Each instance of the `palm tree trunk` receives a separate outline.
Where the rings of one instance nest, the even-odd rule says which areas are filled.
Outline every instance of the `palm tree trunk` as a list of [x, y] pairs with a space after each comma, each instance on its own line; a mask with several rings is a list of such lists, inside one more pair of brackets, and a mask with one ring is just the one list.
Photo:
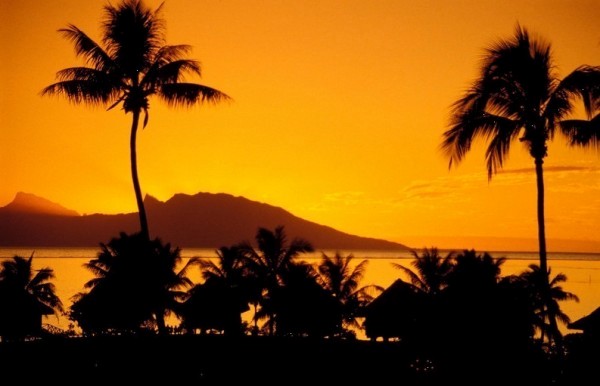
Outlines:
[[[544, 195], [543, 165], [543, 159], [540, 157], [535, 159], [536, 176], [537, 184], [537, 210], [538, 232], [539, 254], [540, 268], [543, 273], [548, 274], [547, 263], [547, 255], [545, 233]], [[548, 278], [546, 274], [546, 280], [547, 283]]]
[[133, 112], [133, 118], [131, 130], [130, 143], [131, 172], [138, 210], [141, 230], [141, 233], [148, 242], [150, 239], [147, 218], [140, 185], [138, 176], [137, 167], [136, 139], [140, 113], [141, 111], [137, 110]]
[[554, 340], [559, 353], [562, 351], [562, 342], [561, 335], [559, 331], [556, 319], [556, 315], [552, 312], [551, 305], [552, 300], [551, 297], [549, 281], [549, 274], [547, 262], [547, 256], [545, 232], [544, 195], [543, 164], [543, 157], [536, 157], [535, 162], [537, 189], [537, 207], [538, 229], [539, 254], [540, 264], [540, 269], [543, 274], [543, 291], [544, 303], [543, 307], [546, 309], [549, 320], [551, 330], [548, 336], [549, 341]]

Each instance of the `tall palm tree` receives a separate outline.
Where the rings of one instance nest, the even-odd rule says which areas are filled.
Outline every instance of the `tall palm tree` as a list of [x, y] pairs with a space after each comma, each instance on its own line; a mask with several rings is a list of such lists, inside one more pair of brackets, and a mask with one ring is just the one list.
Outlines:
[[[443, 135], [442, 148], [450, 159], [449, 167], [459, 163], [470, 149], [474, 139], [479, 137], [489, 141], [486, 153], [488, 180], [500, 169], [508, 156], [511, 144], [515, 141], [523, 143], [534, 160], [537, 189], [537, 213], [540, 269], [548, 273], [545, 229], [543, 163], [547, 153], [547, 144], [553, 138], [560, 121], [568, 118], [575, 110], [574, 102], [580, 98], [599, 97], [598, 93], [590, 93], [589, 89], [595, 89], [599, 83], [600, 67], [581, 66], [561, 81], [557, 76], [552, 59], [550, 44], [540, 39], [532, 38], [527, 30], [518, 25], [513, 39], [503, 40], [488, 48], [481, 69], [481, 74], [461, 98], [454, 103], [450, 127]], [[573, 129], [561, 131], [567, 134], [574, 133]], [[547, 293], [546, 302], [551, 304]], [[590, 105], [596, 105], [597, 101], [593, 101]]]
[[[239, 244], [241, 251], [245, 256], [246, 264], [250, 274], [261, 283], [260, 286], [263, 289], [261, 299], [261, 308], [270, 308], [265, 306], [273, 295], [283, 284], [283, 277], [286, 271], [294, 264], [296, 259], [300, 254], [315, 251], [311, 243], [301, 238], [294, 238], [289, 242], [283, 225], [279, 225], [273, 230], [261, 227], [258, 228], [255, 238], [257, 249], [248, 241], [244, 241]], [[275, 331], [276, 320], [276, 312], [271, 308], [268, 314], [270, 329], [269, 333], [272, 335]], [[259, 316], [255, 314], [255, 318]]]
[[320, 274], [320, 280], [324, 288], [329, 291], [340, 304], [341, 313], [340, 317], [341, 321], [339, 328], [340, 332], [350, 333], [352, 328], [361, 328], [357, 320], [363, 307], [372, 301], [375, 295], [383, 291], [382, 287], [374, 285], [360, 286], [360, 283], [364, 276], [368, 264], [368, 260], [363, 260], [352, 268], [354, 257], [351, 253], [343, 257], [338, 251], [331, 257], [322, 252], [322, 260], [318, 266], [318, 270]]
[[[4, 329], [17, 330], [23, 333], [28, 333], [40, 327], [35, 320], [29, 318], [41, 316], [42, 313], [32, 312], [31, 306], [37, 309], [43, 309], [43, 314], [53, 313], [57, 315], [63, 311], [62, 301], [56, 294], [55, 287], [51, 280], [55, 277], [52, 269], [47, 267], [37, 270], [32, 269], [33, 254], [28, 258], [16, 255], [10, 260], [1, 261], [0, 270], [0, 304], [1, 309], [0, 326], [0, 336]], [[10, 333], [12, 331], [3, 331]]]
[[118, 7], [109, 4], [104, 7], [105, 13], [102, 25], [102, 45], [94, 41], [85, 33], [74, 25], [58, 30], [62, 35], [74, 44], [76, 54], [85, 60], [87, 67], [75, 67], [63, 69], [57, 73], [58, 82], [46, 87], [42, 90], [42, 95], [63, 95], [70, 101], [78, 104], [101, 105], [109, 106], [109, 110], [121, 104], [125, 113], [132, 113], [132, 122], [130, 135], [130, 151], [131, 171], [142, 235], [150, 241], [147, 219], [137, 170], [136, 139], [140, 115], [144, 113], [143, 127], [148, 121], [149, 98], [154, 95], [171, 106], [190, 106], [204, 102], [216, 103], [229, 98], [226, 94], [207, 86], [183, 81], [183, 75], [188, 74], [201, 75], [201, 67], [197, 61], [184, 58], [191, 48], [187, 45], [165, 45], [165, 23], [161, 16], [162, 4], [154, 11], [146, 7], [141, 0], [125, 0]]

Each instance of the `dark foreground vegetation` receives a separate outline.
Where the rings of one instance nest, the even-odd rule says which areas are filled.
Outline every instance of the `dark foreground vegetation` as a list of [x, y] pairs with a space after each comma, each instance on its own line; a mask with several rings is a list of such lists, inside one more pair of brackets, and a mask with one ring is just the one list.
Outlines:
[[[551, 308], [544, 307], [542, 273], [535, 264], [520, 275], [501, 276], [504, 259], [471, 250], [441, 255], [436, 248], [415, 251], [411, 266], [395, 265], [408, 279], [399, 279], [386, 289], [359, 285], [367, 262], [354, 263], [352, 255], [323, 256], [317, 265], [296, 260], [302, 252], [313, 250], [309, 242], [297, 238], [287, 241], [283, 226], [273, 231], [259, 227], [255, 246], [247, 242], [220, 248], [214, 260], [191, 260], [183, 265], [178, 249], [157, 239], [149, 243], [138, 235], [123, 234], [102, 245], [97, 256], [84, 265], [95, 274], [66, 310], [54, 292], [52, 268], [33, 269], [32, 258], [15, 257], [0, 263], [0, 380], [21, 380], [26, 384], [46, 381], [58, 374], [61, 384], [186, 384], [203, 385], [249, 383], [286, 385], [316, 382], [380, 385], [505, 385], [516, 381], [528, 385], [576, 385], [595, 376], [594, 367], [598, 362], [598, 322], [573, 322], [584, 333], [563, 335], [549, 323], [549, 311], [566, 324], [569, 320], [558, 303], [578, 298], [560, 288], [565, 275], [550, 276]], [[62, 313], [73, 323], [68, 331], [50, 331], [42, 323], [43, 316]], [[204, 283], [192, 283], [184, 273], [199, 267]], [[253, 320], [242, 322], [241, 313], [253, 310]], [[180, 325], [167, 325], [167, 315], [176, 315]], [[359, 329], [371, 340], [355, 339]]]
[[[448, 351], [444, 362], [416, 356], [414, 348], [408, 347], [400, 342], [247, 336], [233, 338], [220, 335], [130, 335], [126, 336], [68, 337], [51, 337], [25, 342], [5, 342], [0, 344], [0, 366], [2, 374], [10, 374], [15, 384], [31, 384], [52, 379], [59, 384], [161, 384], [226, 385], [241, 383], [269, 385], [305, 384], [309, 382], [336, 384], [397, 385], [505, 385], [513, 383], [528, 385], [575, 385], [586, 384], [595, 378], [593, 367], [600, 359], [597, 349], [589, 350], [582, 356], [576, 350], [562, 360], [549, 358], [536, 351], [516, 353], [495, 352], [492, 346], [483, 352], [469, 352], [460, 347]], [[580, 336], [573, 335], [573, 347]]]

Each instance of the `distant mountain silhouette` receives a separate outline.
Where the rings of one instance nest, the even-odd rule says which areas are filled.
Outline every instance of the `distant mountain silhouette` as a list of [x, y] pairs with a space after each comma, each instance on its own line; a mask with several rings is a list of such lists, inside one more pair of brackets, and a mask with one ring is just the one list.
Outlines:
[[[299, 237], [308, 240], [318, 250], [326, 249], [349, 250], [408, 250], [405, 245], [384, 240], [353, 235], [297, 217], [281, 208], [226, 194], [199, 193], [194, 195], [176, 194], [164, 203], [147, 194], [145, 201], [151, 236], [180, 247], [215, 248], [226, 246], [245, 240], [253, 242], [258, 227], [272, 229], [283, 224], [289, 239]], [[13, 202], [0, 209], [0, 246], [62, 246], [93, 247], [102, 242], [107, 242], [121, 231], [130, 233], [139, 231], [138, 214], [134, 213], [108, 215], [102, 214], [80, 215], [59, 205], [30, 194], [18, 193]]]
[[0, 213], [8, 213], [12, 212], [19, 213], [31, 213], [64, 216], [79, 216], [79, 213], [75, 211], [67, 209], [56, 203], [29, 193], [18, 192], [12, 202], [4, 207], [0, 207]]

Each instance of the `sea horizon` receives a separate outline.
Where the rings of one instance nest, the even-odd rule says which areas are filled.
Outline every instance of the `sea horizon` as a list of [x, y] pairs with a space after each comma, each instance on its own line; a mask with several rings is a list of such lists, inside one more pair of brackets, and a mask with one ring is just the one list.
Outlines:
[[[74, 246], [0, 246], [0, 258], [11, 258], [16, 255], [27, 257], [32, 255], [36, 258], [92, 258], [101, 250], [99, 246], [78, 247]], [[356, 258], [383, 259], [398, 259], [413, 258], [412, 251], [421, 252], [426, 248], [410, 248], [406, 250], [386, 249], [371, 250], [367, 249], [340, 249], [325, 248], [302, 254], [302, 258], [312, 259], [319, 258], [324, 254], [331, 256], [337, 253], [344, 255], [352, 254]], [[480, 253], [489, 253], [494, 258], [502, 258], [517, 260], [530, 260], [539, 258], [539, 251], [515, 250], [488, 250], [473, 248], [437, 248], [443, 255], [451, 252], [458, 253], [464, 250], [474, 250]], [[556, 252], [548, 251], [547, 256], [548, 260], [600, 260], [600, 252], [584, 252], [578, 251], [572, 252], [560, 251]], [[216, 257], [217, 248], [199, 247], [179, 247], [182, 258], [199, 257]]]

